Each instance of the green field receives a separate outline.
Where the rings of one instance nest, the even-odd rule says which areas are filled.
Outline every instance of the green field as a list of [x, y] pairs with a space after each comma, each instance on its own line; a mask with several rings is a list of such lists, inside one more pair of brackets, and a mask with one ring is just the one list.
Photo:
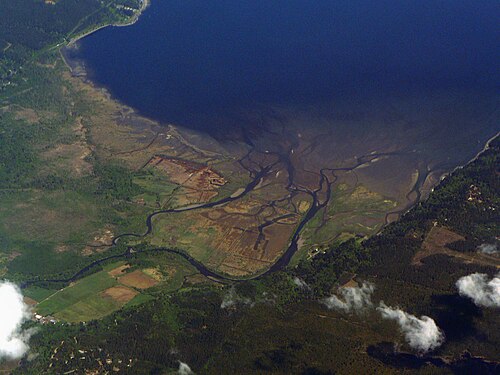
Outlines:
[[124, 274], [137, 269], [156, 268], [164, 278], [158, 285], [146, 290], [134, 289], [139, 293], [127, 302], [120, 302], [101, 294], [109, 288], [122, 285], [118, 279], [110, 275], [108, 272], [127, 263], [123, 261], [115, 262], [103, 266], [103, 270], [86, 277], [59, 290], [54, 290], [33, 286], [26, 289], [25, 295], [39, 302], [35, 309], [37, 313], [43, 316], [53, 316], [58, 319], [70, 322], [88, 321], [101, 318], [123, 307], [137, 306], [154, 298], [155, 293], [171, 292], [179, 289], [184, 285], [185, 277], [197, 273], [187, 261], [173, 254], [163, 253], [157, 253], [143, 256], [131, 261], [131, 267], [126, 270]]
[[98, 301], [103, 300], [102, 304], [106, 305], [105, 300], [101, 298], [96, 298], [100, 292], [117, 284], [117, 281], [113, 278], [105, 271], [101, 271], [85, 278], [55, 293], [38, 304], [36, 308], [37, 312], [42, 315], [51, 315], [72, 321], [82, 320], [88, 319], [88, 313], [93, 311], [99, 305]]
[[[303, 236], [306, 245], [311, 246], [317, 244], [330, 244], [341, 236], [344, 239], [360, 234], [367, 236], [374, 234], [381, 228], [382, 223], [381, 221], [387, 212], [395, 207], [395, 202], [386, 199], [379, 194], [370, 191], [362, 186], [357, 186], [352, 188], [344, 184], [334, 187], [331, 200], [328, 205], [323, 211], [318, 213], [307, 225], [304, 231]], [[324, 222], [321, 219], [326, 218]]]
[[95, 294], [83, 299], [72, 305], [60, 311], [54, 315], [57, 318], [66, 321], [72, 322], [87, 321], [101, 318], [117, 310], [122, 307], [122, 304], [111, 299], [106, 299], [96, 294]]
[[23, 290], [23, 295], [32, 299], [38, 302], [42, 301], [54, 294], [57, 290], [43, 288], [36, 286], [32, 286]]
[[125, 303], [125, 307], [132, 307], [137, 306], [146, 302], [153, 300], [155, 298], [151, 295], [147, 294], [139, 294], [136, 296], [130, 301], [126, 304]]
[[166, 178], [153, 171], [149, 171], [133, 179], [133, 181], [144, 189], [145, 192], [135, 197], [136, 200], [143, 199], [145, 205], [152, 209], [165, 208], [169, 208], [174, 205], [175, 201], [173, 198], [177, 189], [179, 189], [179, 185], [168, 182]]

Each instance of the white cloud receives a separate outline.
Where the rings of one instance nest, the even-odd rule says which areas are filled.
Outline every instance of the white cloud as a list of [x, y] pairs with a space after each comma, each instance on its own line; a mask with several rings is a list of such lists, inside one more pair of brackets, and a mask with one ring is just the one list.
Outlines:
[[498, 252], [498, 246], [495, 242], [495, 244], [490, 244], [486, 243], [481, 245], [478, 247], [479, 252], [490, 255], [499, 253]]
[[485, 274], [475, 273], [470, 275], [460, 278], [456, 283], [460, 295], [465, 296], [473, 300], [476, 305], [488, 307], [500, 307], [500, 272], [495, 277], [488, 281], [488, 276]]
[[179, 367], [178, 374], [181, 375], [190, 375], [194, 374], [194, 373], [189, 366], [189, 365], [183, 362], [179, 361]]
[[361, 287], [343, 287], [339, 288], [339, 292], [342, 298], [341, 299], [335, 295], [324, 299], [321, 302], [326, 305], [328, 309], [333, 309], [345, 312], [362, 311], [372, 306], [371, 296], [375, 288], [373, 284], [365, 282]]
[[383, 318], [394, 320], [399, 324], [401, 330], [404, 335], [406, 340], [411, 347], [419, 351], [424, 352], [438, 348], [444, 341], [444, 335], [433, 319], [427, 316], [422, 316], [419, 318], [401, 310], [386, 306], [382, 301], [377, 309], [381, 314]]
[[16, 285], [6, 281], [0, 281], [0, 302], [1, 306], [0, 311], [0, 358], [5, 357], [15, 359], [20, 358], [29, 350], [28, 341], [31, 334], [29, 331], [22, 331], [21, 326], [30, 316], [29, 307], [24, 303], [22, 293]]
[[[383, 318], [396, 321], [405, 337], [405, 339], [411, 347], [421, 352], [426, 352], [434, 349], [440, 346], [444, 341], [444, 335], [433, 319], [427, 316], [416, 317], [399, 309], [386, 306], [382, 301], [376, 309]], [[365, 281], [360, 287], [341, 287], [338, 292], [339, 296], [333, 295], [320, 301], [330, 309], [334, 309], [344, 312], [363, 312], [374, 307], [371, 299], [375, 288], [374, 284]]]

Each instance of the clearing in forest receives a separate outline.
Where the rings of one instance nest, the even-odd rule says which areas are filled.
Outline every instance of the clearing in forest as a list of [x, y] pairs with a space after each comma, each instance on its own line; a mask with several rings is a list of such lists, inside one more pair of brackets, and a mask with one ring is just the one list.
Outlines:
[[136, 270], [123, 276], [118, 279], [121, 284], [132, 287], [140, 289], [146, 289], [154, 286], [158, 284], [159, 282], [153, 278], [147, 275], [140, 270]]

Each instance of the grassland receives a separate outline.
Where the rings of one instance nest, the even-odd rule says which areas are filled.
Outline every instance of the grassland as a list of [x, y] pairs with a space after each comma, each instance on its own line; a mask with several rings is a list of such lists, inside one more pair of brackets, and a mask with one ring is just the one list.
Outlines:
[[333, 185], [332, 196], [326, 207], [319, 211], [313, 219], [308, 222], [302, 233], [299, 249], [291, 262], [291, 266], [295, 266], [305, 260], [326, 249], [333, 244], [339, 244], [352, 238], [365, 239], [381, 230], [383, 226], [386, 213], [394, 209], [398, 205], [395, 201], [385, 198], [379, 193], [371, 191], [362, 185], [345, 178]]
[[99, 306], [101, 306], [102, 314], [106, 315], [107, 310], [114, 311], [113, 306], [107, 300], [99, 298], [99, 293], [118, 284], [106, 271], [101, 271], [85, 278], [55, 293], [38, 304], [35, 310], [42, 315], [53, 315], [56, 317], [71, 321], [88, 320], [91, 314], [99, 311]]
[[[134, 363], [132, 370], [152, 373], [176, 371], [179, 358], [190, 363], [198, 373], [242, 372], [322, 373], [401, 372], [368, 356], [365, 346], [383, 341], [402, 341], [395, 327], [369, 316], [348, 316], [326, 309], [315, 300], [330, 292], [343, 272], [358, 272], [360, 265], [368, 269], [361, 276], [377, 282], [376, 298], [418, 314], [429, 314], [448, 330], [443, 355], [458, 356], [466, 349], [491, 358], [498, 358], [498, 315], [488, 310], [480, 311], [457, 299], [454, 283], [458, 277], [474, 272], [494, 272], [491, 267], [468, 261], [475, 255], [445, 256], [453, 253], [428, 232], [431, 219], [456, 225], [455, 232], [481, 242], [499, 231], [487, 210], [499, 200], [487, 199], [480, 203], [459, 200], [471, 183], [481, 185], [484, 197], [489, 197], [486, 181], [493, 181], [490, 191], [498, 191], [496, 166], [482, 183], [461, 174], [451, 191], [452, 203], [433, 195], [433, 207], [423, 206], [401, 223], [387, 227], [387, 232], [368, 241], [339, 242], [354, 236], [365, 237], [378, 231], [384, 223], [384, 213], [407, 204], [405, 196], [414, 184], [424, 161], [434, 160], [433, 166], [445, 159], [448, 150], [442, 146], [443, 158], [427, 158], [416, 153], [378, 157], [334, 181], [331, 202], [306, 226], [296, 263], [311, 247], [323, 247], [326, 252], [299, 269], [313, 291], [300, 291], [290, 281], [295, 271], [278, 272], [263, 280], [239, 284], [238, 291], [252, 303], [221, 310], [222, 294], [183, 259], [165, 252], [134, 254], [125, 261], [107, 264], [69, 285], [44, 283], [24, 289], [25, 295], [38, 302], [35, 311], [70, 323], [98, 319], [94, 324], [42, 326], [30, 344], [39, 357], [22, 363], [21, 373], [69, 373], [92, 362], [102, 373]], [[0, 54], [1, 86], [0, 93], [0, 276], [20, 282], [35, 278], [63, 278], [116, 250], [108, 246], [113, 236], [124, 232], [144, 233], [146, 216], [154, 210], [181, 206], [192, 201], [193, 186], [185, 183], [191, 171], [173, 173], [144, 167], [157, 154], [216, 169], [227, 182], [206, 200], [230, 196], [250, 181], [250, 171], [277, 162], [252, 193], [232, 203], [210, 209], [156, 216], [152, 236], [128, 242], [134, 246], [149, 244], [181, 248], [215, 270], [233, 275], [248, 275], [265, 269], [281, 254], [299, 220], [311, 206], [310, 195], [303, 192], [318, 189], [320, 168], [354, 166], [359, 156], [382, 150], [410, 150], [421, 137], [414, 120], [396, 111], [377, 117], [367, 110], [368, 117], [357, 120], [364, 125], [399, 118], [402, 128], [368, 134], [348, 123], [349, 135], [313, 128], [309, 122], [260, 141], [251, 157], [243, 158], [250, 148], [246, 145], [224, 145], [206, 136], [149, 121], [109, 98], [107, 94], [71, 76], [53, 46], [67, 37], [81, 34], [104, 19], [81, 16], [87, 6], [110, 4], [87, 0], [70, 0], [80, 10], [79, 17], [60, 17], [66, 28], [41, 43], [46, 52], [19, 49], [0, 39], [0, 47], [36, 61], [16, 68]], [[42, 28], [26, 33], [30, 38], [19, 43], [22, 49], [38, 43], [47, 29]], [[21, 1], [12, 7], [34, 12], [45, 4]], [[71, 355], [81, 349], [87, 350], [85, 362]], [[423, 265], [410, 264], [421, 251]], [[435, 369], [427, 365], [419, 372], [435, 374]], [[46, 12], [35, 14], [38, 21], [47, 21]], [[449, 328], [456, 323], [465, 329], [458, 333]], [[450, 121], [460, 120], [461, 114], [451, 117], [443, 114]], [[433, 170], [434, 183], [443, 170]], [[116, 360], [106, 369], [107, 357]], [[0, 21], [0, 31], [9, 24]], [[428, 138], [444, 140], [433, 134]]]
[[172, 254], [156, 254], [143, 255], [128, 262], [123, 261], [106, 264], [101, 270], [59, 289], [48, 289], [44, 287], [32, 286], [26, 289], [24, 294], [37, 302], [34, 310], [39, 314], [45, 316], [52, 316], [59, 320], [70, 322], [88, 321], [101, 318], [125, 306], [136, 306], [153, 299], [158, 292], [173, 291], [180, 289], [186, 282], [186, 277], [197, 273], [186, 261]]
[[[294, 183], [312, 191], [318, 187], [319, 175], [309, 169], [326, 165], [350, 165], [353, 150], [346, 151], [339, 160], [322, 160], [307, 152], [307, 164], [299, 157], [310, 147], [315, 147], [315, 135], [303, 136], [295, 153], [287, 149], [291, 134], [277, 134], [275, 142], [269, 145], [270, 140], [258, 140], [266, 143], [250, 153], [249, 145], [226, 145], [207, 136], [170, 126], [166, 127], [137, 115], [130, 109], [110, 99], [106, 92], [97, 89], [70, 75], [58, 55], [52, 54], [46, 63], [35, 68], [50, 82], [5, 100], [4, 116], [19, 129], [36, 128], [36, 135], [30, 134], [24, 148], [33, 154], [24, 167], [18, 164], [13, 169], [23, 171], [15, 184], [5, 185], [1, 192], [5, 204], [0, 210], [0, 232], [2, 240], [2, 272], [11, 279], [22, 281], [38, 276], [44, 278], [69, 277], [86, 264], [114, 250], [108, 246], [114, 236], [124, 233], [144, 234], [146, 216], [154, 211], [221, 199], [241, 190], [251, 180], [251, 174], [263, 166], [271, 167], [269, 173], [249, 196], [221, 207], [159, 216], [155, 218], [153, 234], [145, 239], [134, 239], [133, 245], [147, 244], [180, 248], [215, 270], [234, 276], [243, 276], [261, 272], [270, 266], [284, 251], [296, 226], [310, 206], [310, 195], [297, 191], [290, 197], [288, 163], [294, 167]], [[346, 174], [333, 184], [332, 202], [307, 225], [302, 237], [303, 248], [294, 261], [294, 265], [312, 248], [358, 235], [366, 236], [378, 231], [384, 222], [384, 216], [407, 188], [402, 185], [396, 193], [384, 195], [385, 185], [365, 184], [354, 173]], [[15, 152], [23, 147], [15, 146], [5, 160], [21, 159]], [[163, 159], [162, 168], [148, 164], [156, 158]], [[211, 176], [225, 181], [219, 185], [207, 183]]]

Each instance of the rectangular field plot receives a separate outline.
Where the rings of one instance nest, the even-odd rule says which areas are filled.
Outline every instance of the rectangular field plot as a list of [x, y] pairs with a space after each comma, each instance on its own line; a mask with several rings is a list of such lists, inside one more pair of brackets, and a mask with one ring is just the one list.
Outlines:
[[116, 280], [109, 275], [106, 271], [102, 271], [84, 278], [73, 284], [55, 293], [40, 303], [37, 307], [37, 313], [44, 315], [54, 315], [66, 309], [75, 304], [86, 300], [102, 291], [111, 287], [117, 284]]
[[122, 304], [110, 298], [102, 298], [99, 294], [95, 294], [83, 299], [72, 305], [54, 314], [55, 318], [71, 322], [87, 321], [101, 318], [120, 308]]
[[101, 271], [86, 277], [60, 290], [52, 290], [36, 287], [29, 288], [30, 297], [36, 297], [33, 303], [40, 302], [34, 308], [35, 312], [45, 318], [73, 322], [89, 321], [95, 319], [99, 319], [125, 306], [134, 306], [153, 299], [153, 295], [145, 290], [159, 285], [165, 290], [175, 290], [182, 287], [184, 280], [184, 276], [193, 274], [195, 270], [185, 261], [172, 254], [160, 254], [143, 259], [142, 267], [138, 269], [129, 263], [121, 261], [105, 265]]

